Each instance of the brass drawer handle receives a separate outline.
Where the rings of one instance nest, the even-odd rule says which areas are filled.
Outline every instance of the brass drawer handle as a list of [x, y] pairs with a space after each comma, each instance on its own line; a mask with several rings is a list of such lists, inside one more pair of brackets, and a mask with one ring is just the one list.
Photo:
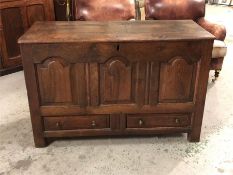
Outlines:
[[96, 122], [94, 121], [93, 120], [91, 124], [93, 128], [94, 127], [96, 126]]
[[62, 128], [62, 126], [61, 122], [57, 122], [56, 125], [57, 128], [60, 129]]
[[144, 124], [143, 120], [140, 119], [139, 122], [139, 126], [142, 126]]
[[180, 124], [180, 119], [178, 118], [176, 118], [175, 121], [176, 124]]

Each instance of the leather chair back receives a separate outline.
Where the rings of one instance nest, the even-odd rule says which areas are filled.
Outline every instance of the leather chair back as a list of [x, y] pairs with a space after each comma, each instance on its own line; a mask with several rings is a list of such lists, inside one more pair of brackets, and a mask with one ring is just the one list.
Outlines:
[[133, 0], [75, 0], [75, 18], [76, 20], [89, 21], [99, 21], [128, 20], [134, 19], [136, 18], [135, 13], [135, 1]]
[[174, 20], [191, 19], [195, 21], [199, 18], [205, 16], [205, 0], [145, 0], [145, 12], [146, 16], [145, 17], [146, 19], [163, 20]]

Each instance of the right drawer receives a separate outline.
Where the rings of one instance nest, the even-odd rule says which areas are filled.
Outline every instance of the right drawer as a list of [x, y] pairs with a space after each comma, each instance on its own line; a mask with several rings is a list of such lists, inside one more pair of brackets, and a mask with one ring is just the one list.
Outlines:
[[186, 127], [190, 125], [191, 123], [191, 121], [190, 114], [131, 114], [127, 115], [127, 128], [146, 128], [165, 127]]

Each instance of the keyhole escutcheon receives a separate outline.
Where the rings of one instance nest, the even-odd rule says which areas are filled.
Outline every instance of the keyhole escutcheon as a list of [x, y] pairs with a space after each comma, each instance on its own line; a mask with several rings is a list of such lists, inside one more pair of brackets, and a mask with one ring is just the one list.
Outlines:
[[117, 51], [121, 50], [120, 49], [120, 47], [118, 43], [117, 45]]

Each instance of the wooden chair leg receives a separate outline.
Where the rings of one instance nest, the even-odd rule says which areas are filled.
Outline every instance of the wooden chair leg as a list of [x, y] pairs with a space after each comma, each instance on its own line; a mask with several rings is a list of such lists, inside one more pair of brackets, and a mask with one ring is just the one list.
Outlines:
[[136, 20], [141, 20], [141, 16], [140, 3], [138, 0], [136, 0], [135, 3], [136, 16]]

